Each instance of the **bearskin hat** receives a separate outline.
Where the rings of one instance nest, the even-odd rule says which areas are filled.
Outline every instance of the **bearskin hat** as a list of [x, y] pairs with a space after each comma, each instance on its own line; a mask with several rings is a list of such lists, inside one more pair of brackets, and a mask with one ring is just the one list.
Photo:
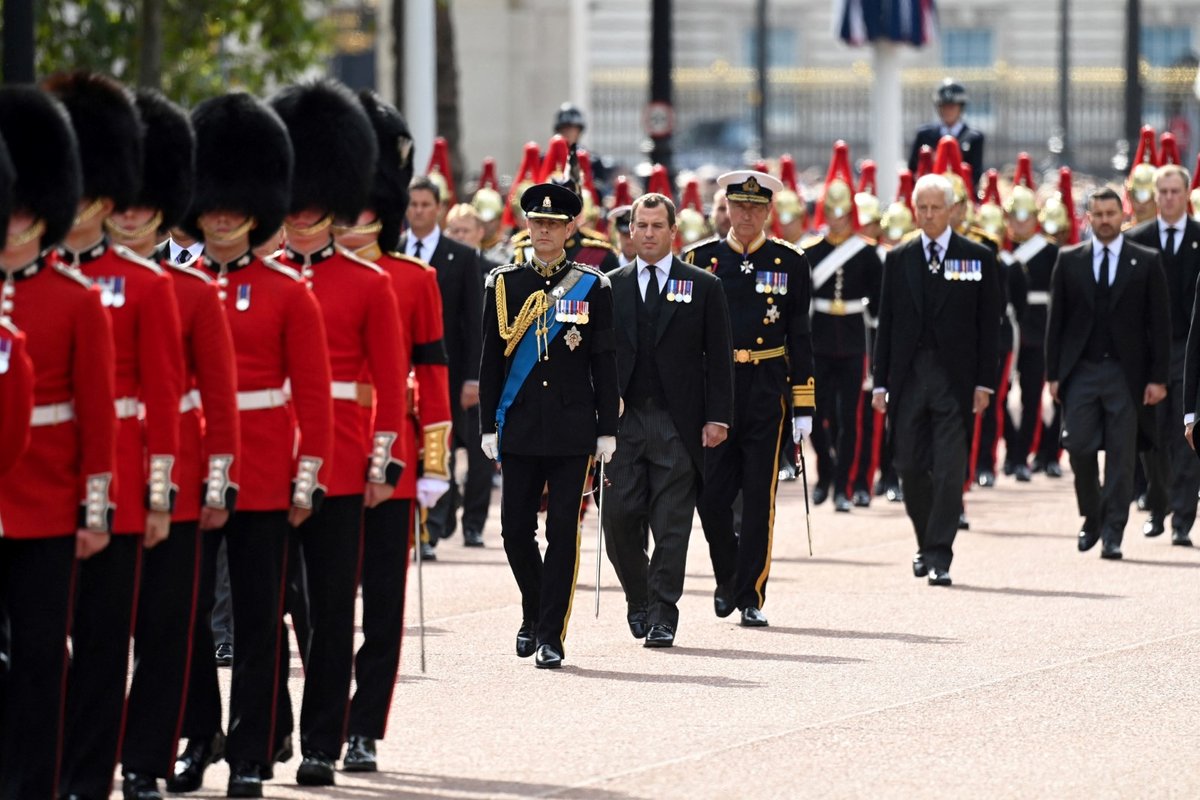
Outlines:
[[191, 118], [196, 138], [196, 186], [192, 206], [184, 224], [191, 235], [203, 238], [197, 218], [205, 212], [220, 210], [236, 211], [254, 218], [257, 224], [250, 234], [250, 247], [260, 246], [278, 231], [290, 206], [293, 163], [293, 150], [285, 125], [271, 106], [244, 92], [235, 92], [203, 101], [193, 110]]
[[52, 76], [46, 80], [45, 88], [57, 96], [67, 108], [78, 142], [83, 174], [83, 197], [88, 199], [111, 198], [116, 211], [124, 210], [133, 204], [139, 190], [143, 168], [142, 127], [132, 92], [113, 78], [97, 72], [76, 71]]
[[296, 213], [309, 209], [318, 209], [329, 212], [337, 219], [353, 222], [368, 204], [370, 186], [379, 150], [375, 133], [364, 109], [352, 92], [340, 82], [329, 78], [287, 86], [272, 97], [270, 103], [287, 127], [295, 158], [290, 211]]
[[0, 136], [0, 236], [6, 235], [9, 217], [12, 206], [12, 193], [15, 176], [14, 169], [2, 136]]
[[359, 99], [374, 129], [379, 153], [370, 192], [369, 205], [376, 213], [383, 226], [379, 236], [379, 244], [385, 250], [393, 250], [398, 246], [400, 233], [408, 203], [408, 186], [413, 176], [413, 140], [407, 123], [397, 108], [384, 100], [373, 91], [364, 89], [359, 92]]
[[163, 214], [159, 230], [168, 230], [179, 223], [190, 206], [195, 186], [195, 137], [190, 119], [185, 111], [156, 90], [142, 89], [137, 92], [136, 103], [142, 118], [144, 134], [144, 166], [141, 190], [133, 205], [157, 209]]
[[55, 246], [66, 236], [74, 222], [81, 196], [81, 169], [77, 141], [66, 109], [49, 94], [29, 86], [7, 86], [0, 89], [0, 134], [6, 142], [16, 175], [12, 193], [11, 209], [27, 211], [46, 225], [41, 240], [43, 250]]

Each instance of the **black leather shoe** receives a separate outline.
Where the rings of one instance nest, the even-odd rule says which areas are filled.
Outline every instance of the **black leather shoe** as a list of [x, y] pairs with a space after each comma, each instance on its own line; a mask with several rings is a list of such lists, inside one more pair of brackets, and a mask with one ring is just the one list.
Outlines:
[[741, 619], [741, 625], [745, 627], [764, 627], [768, 626], [768, 620], [759, 608], [751, 606], [742, 610]]
[[1151, 515], [1143, 525], [1142, 530], [1143, 534], [1147, 537], [1157, 537], [1165, 532], [1165, 526], [1162, 517], [1158, 514], [1151, 512]]
[[852, 502], [855, 507], [869, 507], [871, 501], [871, 497], [870, 493], [863, 489], [859, 489], [853, 493]]
[[334, 759], [321, 754], [311, 754], [304, 757], [297, 771], [296, 778], [297, 785], [310, 786], [334, 786]]
[[1018, 482], [1031, 482], [1032, 474], [1028, 466], [1023, 464], [1019, 464], [1014, 468], [1013, 475]]
[[211, 764], [223, 758], [225, 749], [225, 735], [219, 732], [210, 739], [191, 739], [176, 760], [173, 775], [166, 779], [166, 789], [172, 793], [185, 793], [195, 791], [201, 787], [205, 770]]
[[536, 643], [533, 623], [523, 622], [517, 633], [516, 640], [516, 654], [521, 658], [526, 658], [534, 655], [536, 648]]
[[550, 645], [541, 645], [537, 650], [535, 658], [535, 666], [540, 669], [557, 669], [561, 667], [563, 658], [562, 654], [556, 649]]
[[851, 511], [852, 507], [850, 500], [843, 494], [838, 493], [835, 497], [834, 502], [834, 507], [836, 512], [847, 513]]
[[424, 561], [437, 561], [437, 552], [435, 547], [428, 543], [421, 543], [421, 559]]
[[1172, 541], [1172, 545], [1177, 546], [1192, 547], [1193, 544], [1190, 538], [1188, 530], [1180, 528], [1173, 529]]
[[902, 503], [904, 499], [904, 495], [902, 487], [898, 484], [888, 487], [886, 494], [887, 497], [890, 502]]
[[273, 756], [273, 763], [286, 763], [292, 758], [294, 753], [293, 746], [293, 741], [291, 735], [288, 735], [277, 748]]
[[163, 800], [163, 796], [159, 790], [156, 777], [137, 773], [124, 773], [122, 784], [122, 792], [123, 800]]
[[229, 781], [227, 787], [227, 797], [236, 798], [263, 798], [263, 783], [267, 768], [260, 764], [242, 761], [237, 761], [231, 764]]
[[928, 567], [920, 554], [913, 557], [912, 563], [913, 575], [917, 578], [925, 577], [928, 573]]
[[881, 478], [874, 484], [873, 491], [874, 496], [878, 497], [886, 494], [889, 487]]
[[651, 648], [663, 648], [673, 646], [675, 632], [671, 626], [664, 624], [656, 624], [651, 627], [645, 638], [644, 647]]
[[468, 529], [464, 529], [464, 547], [484, 547], [483, 535], [481, 531]]
[[1045, 471], [1046, 476], [1050, 478], [1062, 478], [1064, 474], [1061, 465], [1057, 462], [1051, 462], [1046, 464]]
[[233, 662], [233, 645], [230, 643], [221, 643], [216, 646], [215, 651], [215, 663], [217, 667], [230, 667]]
[[996, 476], [993, 470], [979, 470], [977, 473], [976, 481], [980, 487], [987, 488], [994, 488], [996, 481]]
[[714, 608], [716, 615], [720, 618], [724, 618], [732, 614], [736, 607], [731, 589], [725, 586], [719, 584], [714, 592]]
[[1099, 523], [1085, 517], [1083, 525], [1078, 534], [1077, 545], [1080, 552], [1085, 552], [1091, 549], [1100, 540]]
[[958, 526], [957, 526], [959, 530], [970, 530], [970, 523], [964, 511], [959, 515]]
[[811, 499], [813, 505], [821, 505], [829, 497], [829, 491], [827, 487], [819, 485], [813, 488]]
[[1101, 553], [1101, 558], [1108, 560], [1119, 560], [1124, 558], [1119, 544], [1112, 542], [1104, 542]]
[[1003, 472], [1005, 476], [1012, 476], [1015, 474], [1018, 464], [1015, 462], [1011, 462], [1006, 460], [1003, 465]]
[[1138, 510], [1144, 512], [1149, 509], [1147, 496], [1145, 492], [1139, 494], [1136, 501], [1136, 506]]
[[646, 608], [639, 608], [628, 611], [627, 615], [627, 619], [630, 631], [632, 635], [635, 639], [642, 639], [646, 637], [648, 628]]
[[343, 758], [343, 772], [377, 772], [376, 744], [374, 739], [365, 736], [351, 735], [348, 737], [346, 752]]
[[953, 584], [948, 570], [934, 567], [929, 570], [927, 578], [929, 586], [949, 586]]
[[1040, 473], [1045, 471], [1047, 464], [1040, 458], [1036, 457], [1032, 460], [1031, 467], [1031, 472], [1034, 474]]

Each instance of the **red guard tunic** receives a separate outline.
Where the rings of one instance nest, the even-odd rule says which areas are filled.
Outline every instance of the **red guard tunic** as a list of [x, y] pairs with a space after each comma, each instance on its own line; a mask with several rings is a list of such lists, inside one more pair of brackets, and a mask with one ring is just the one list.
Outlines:
[[[363, 495], [365, 483], [396, 484], [405, 472], [405, 451], [411, 448], [412, 431], [405, 423], [406, 377], [410, 368], [408, 337], [401, 327], [390, 281], [381, 269], [332, 244], [306, 257], [287, 249], [279, 258], [280, 263], [303, 271], [304, 278], [310, 279], [323, 316], [331, 366], [334, 419], [334, 469], [329, 478], [328, 496]], [[375, 422], [372, 434], [371, 419], [372, 393], [374, 397]]]
[[170, 279], [159, 266], [136, 255], [125, 247], [103, 243], [78, 255], [64, 249], [63, 258], [74, 258], [79, 272], [100, 289], [102, 301], [110, 313], [116, 356], [117, 474], [118, 482], [113, 532], [120, 534], [144, 534], [146, 511], [171, 511], [178, 488], [179, 422], [180, 399], [183, 394], [183, 366], [180, 342], [180, 322]]
[[5, 293], [12, 306], [12, 322], [26, 334], [27, 351], [34, 368], [34, 403], [29, 446], [13, 467], [20, 480], [0, 481], [0, 518], [4, 519], [6, 537], [28, 539], [71, 535], [80, 527], [106, 532], [111, 522], [115, 443], [113, 339], [109, 319], [102, 306], [99, 291], [89, 287], [85, 279], [56, 264], [52, 255], [14, 273], [5, 284]]
[[240, 464], [239, 416], [237, 409], [237, 373], [232, 337], [216, 286], [206, 274], [192, 267], [164, 262], [164, 269], [172, 279], [180, 319], [185, 371], [185, 391], [180, 406], [180, 458], [176, 472], [180, 488], [173, 517], [174, 522], [197, 521], [202, 506], [233, 511], [238, 487]]
[[[224, 266], [204, 257], [205, 272], [215, 275], [236, 352], [239, 417], [243, 458], [237, 504], [242, 511], [285, 511], [292, 505], [310, 509], [319, 495], [324, 496], [333, 453], [333, 417], [328, 350], [321, 313], [315, 298], [298, 273], [270, 258], [258, 259], [249, 253]], [[298, 448], [295, 437], [298, 424], [300, 436]]]
[[[408, 331], [412, 349], [411, 360], [415, 378], [412, 402], [407, 410], [414, 426], [420, 435], [412, 437], [402, 457], [409, 464], [415, 464], [423, 446], [421, 475], [449, 481], [449, 453], [451, 426], [447, 357], [443, 340], [442, 303], [435, 270], [418, 260], [399, 253], [380, 254], [377, 247], [367, 252], [375, 256], [374, 261], [391, 279], [403, 328]], [[394, 494], [393, 499], [416, 499], [417, 469], [406, 470]]]
[[30, 421], [33, 405], [33, 368], [27, 353], [25, 336], [8, 321], [4, 311], [0, 309], [0, 475], [6, 474], [24, 451], [29, 441]]

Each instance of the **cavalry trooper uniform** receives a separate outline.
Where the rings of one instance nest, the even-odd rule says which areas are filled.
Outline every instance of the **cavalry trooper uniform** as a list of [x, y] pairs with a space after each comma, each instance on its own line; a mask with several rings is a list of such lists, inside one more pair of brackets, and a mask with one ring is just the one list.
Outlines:
[[[0, 485], [0, 517], [5, 529], [0, 541], [0, 621], [8, 626], [9, 669], [0, 690], [0, 798], [57, 798], [58, 754], [63, 753], [60, 727], [67, 661], [65, 645], [76, 583], [77, 530], [101, 534], [110, 531], [116, 443], [114, 404], [115, 362], [111, 324], [101, 302], [100, 291], [76, 273], [59, 264], [54, 249], [71, 228], [80, 197], [79, 154], [67, 113], [55, 99], [31, 87], [8, 86], [0, 89], [0, 131], [10, 150], [17, 177], [13, 192], [13, 208], [28, 212], [36, 221], [26, 230], [8, 237], [7, 250], [31, 249], [31, 263], [1, 275], [0, 306], [26, 337], [27, 351], [34, 369], [34, 398], [29, 445]], [[8, 358], [9, 374], [16, 374], [18, 345], [14, 343]]]
[[[756, 240], [745, 244], [730, 235], [723, 239], [711, 238], [686, 250], [684, 260], [717, 275], [722, 280], [729, 304], [734, 350], [734, 421], [727, 440], [707, 453], [698, 507], [717, 581], [716, 605], [721, 616], [729, 615], [735, 606], [743, 610], [743, 624], [762, 625], [767, 621], [761, 614], [770, 567], [780, 446], [790, 446], [788, 424], [792, 416], [812, 416], [815, 397], [809, 324], [810, 268], [803, 251], [788, 242], [759, 235]], [[730, 201], [770, 203], [774, 179], [760, 173], [734, 173], [748, 176], [725, 186]], [[739, 491], [744, 496], [740, 535], [734, 534], [732, 506]]]
[[[143, 540], [147, 511], [172, 512], [178, 487], [179, 408], [183, 392], [183, 367], [179, 319], [170, 277], [160, 267], [102, 236], [82, 252], [62, 245], [59, 258], [98, 288], [112, 322], [116, 359], [117, 470], [113, 537], [108, 547], [80, 565], [72, 630], [72, 663], [69, 669], [61, 792], [100, 797], [110, 791], [123, 733], [129, 644], [143, 565]], [[141, 179], [143, 130], [131, 92], [108, 77], [87, 73], [51, 78], [49, 84], [70, 113], [80, 146], [84, 202], [89, 204], [76, 219], [76, 230], [97, 214], [102, 198], [110, 198], [118, 211], [135, 202]]]
[[[564, 253], [544, 264], [530, 252], [529, 260], [493, 269], [486, 282], [481, 380], [481, 426], [486, 448], [492, 434], [504, 475], [501, 520], [505, 552], [522, 595], [523, 622], [517, 637], [518, 656], [532, 656], [536, 640], [538, 667], [560, 667], [571, 609], [579, 558], [581, 503], [600, 438], [616, 436], [619, 404], [611, 287], [608, 278], [594, 268], [569, 261]], [[581, 209], [580, 197], [566, 187], [541, 183], [526, 190], [521, 203], [527, 217], [574, 221]], [[548, 487], [545, 561], [540, 555], [536, 539], [538, 507], [543, 487]]]
[[[221, 736], [215, 660], [209, 655], [194, 661], [183, 734], [189, 738], [166, 788], [174, 792], [195, 790], [201, 785], [204, 768], [223, 753], [230, 764], [229, 796], [261, 796], [262, 781], [273, 776], [271, 762], [291, 757], [291, 745], [277, 736], [278, 701], [289, 670], [283, 654], [281, 620], [290, 530], [289, 509], [317, 509], [332, 480], [329, 467], [333, 457], [333, 416], [329, 356], [320, 308], [300, 274], [272, 259], [254, 255], [253, 249], [266, 243], [280, 227], [290, 201], [292, 151], [286, 129], [273, 111], [246, 93], [233, 93], [202, 102], [191, 114], [197, 141], [195, 199], [184, 225], [191, 234], [206, 241], [205, 255], [197, 265], [216, 280], [236, 352], [239, 421], [242, 439], [242, 463], [237, 512], [221, 530], [205, 535], [203, 570], [213, 571], [221, 537], [226, 543], [238, 646], [233, 669], [228, 740]], [[206, 232], [199, 227], [202, 214], [220, 210], [248, 217], [238, 230]], [[247, 252], [226, 262], [215, 261], [211, 239], [240, 240], [248, 235]], [[213, 599], [211, 594], [198, 603], [197, 629], [207, 626]]]
[[[831, 486], [837, 512], [851, 511], [849, 495], [860, 435], [859, 417], [867, 353], [866, 309], [878, 307], [883, 269], [872, 241], [852, 232], [845, 239], [835, 239], [830, 234], [804, 241], [802, 249], [812, 267], [812, 306], [811, 335], [817, 392], [817, 413], [814, 422], [813, 442], [817, 452], [818, 484], [813, 499], [821, 503]], [[829, 186], [826, 193], [826, 213], [857, 213], [847, 184], [839, 180]]]
[[411, 346], [405, 425], [411, 430], [399, 457], [408, 464], [390, 500], [365, 511], [361, 568], [363, 640], [354, 661], [355, 688], [347, 724], [347, 745], [342, 767], [346, 771], [374, 771], [376, 767], [375, 740], [384, 738], [399, 666], [404, 623], [405, 587], [417, 499], [428, 508], [449, 488], [449, 445], [451, 429], [447, 355], [443, 337], [442, 301], [434, 268], [400, 253], [383, 251], [385, 231], [394, 245], [407, 201], [406, 171], [411, 173], [411, 157], [404, 145], [410, 140], [408, 129], [398, 110], [367, 89], [357, 95], [371, 122], [380, 148], [368, 205], [377, 218], [366, 225], [339, 228], [336, 235], [365, 233], [371, 240], [354, 253], [383, 270], [390, 278], [397, 302], [400, 325]]
[[[212, 596], [213, 586], [200, 587], [202, 539], [198, 530], [202, 509], [231, 512], [236, 498], [240, 453], [233, 344], [215, 284], [204, 273], [190, 266], [171, 262], [166, 244], [155, 249], [156, 235], [163, 235], [181, 220], [192, 199], [194, 136], [187, 113], [154, 90], [139, 90], [136, 101], [143, 122], [145, 159], [139, 196], [131, 205], [157, 212], [141, 230], [125, 230], [110, 219], [108, 227], [116, 239], [147, 242], [138, 254], [154, 258], [171, 280], [181, 328], [185, 390], [180, 402], [180, 445], [176, 466], [178, 490], [169, 538], [144, 554], [136, 615], [134, 661], [121, 754], [125, 798], [155, 798], [158, 779], [171, 776], [193, 653], [211, 660], [211, 646], [193, 651], [192, 624], [201, 590]], [[196, 633], [210, 633], [205, 624]]]

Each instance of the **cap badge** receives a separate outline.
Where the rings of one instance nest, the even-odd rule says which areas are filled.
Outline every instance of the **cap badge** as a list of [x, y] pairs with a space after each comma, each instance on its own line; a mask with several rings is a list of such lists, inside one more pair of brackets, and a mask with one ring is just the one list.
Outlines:
[[743, 183], [742, 188], [745, 193], [756, 194], [759, 192], [759, 185], [757, 181], [754, 177], [750, 177]]
[[544, 199], [542, 203], [542, 208], [552, 208], [552, 202], [551, 198], [548, 194]]

